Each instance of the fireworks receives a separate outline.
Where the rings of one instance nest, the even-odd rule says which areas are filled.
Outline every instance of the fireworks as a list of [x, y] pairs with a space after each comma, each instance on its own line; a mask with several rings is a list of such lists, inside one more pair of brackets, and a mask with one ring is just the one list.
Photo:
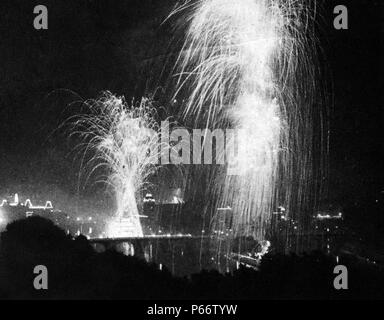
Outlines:
[[229, 127], [238, 130], [237, 139], [229, 140], [229, 146], [238, 148], [236, 173], [227, 170], [224, 174], [216, 173], [216, 202], [214, 207], [231, 207], [233, 211], [233, 227], [235, 236], [252, 236], [256, 239], [263, 239], [274, 208], [281, 202], [292, 214], [299, 214], [298, 206], [304, 203], [311, 175], [312, 147], [312, 90], [305, 83], [308, 75], [313, 76], [310, 54], [308, 23], [310, 19], [310, 9], [300, 0], [204, 0], [185, 4], [191, 12], [187, 19], [188, 25], [186, 39], [178, 61], [180, 66], [179, 90], [189, 85], [192, 89], [183, 111], [185, 117], [193, 117], [196, 125]]
[[156, 170], [159, 157], [160, 147], [158, 132], [158, 124], [155, 119], [155, 111], [149, 99], [143, 98], [138, 105], [128, 105], [122, 97], [117, 97], [107, 92], [99, 99], [88, 103], [90, 114], [81, 115], [74, 118], [73, 124], [76, 129], [73, 134], [77, 134], [84, 142], [85, 152], [94, 154], [87, 165], [91, 168], [90, 175], [100, 169], [104, 170], [106, 178], [102, 180], [113, 188], [116, 199], [116, 213], [109, 223], [106, 232], [108, 237], [125, 236], [143, 236], [138, 207], [136, 200], [140, 193], [149, 183], [149, 177]]
[[[222, 235], [224, 230], [218, 230], [218, 208], [231, 208], [231, 237], [251, 237], [260, 241], [265, 239], [272, 212], [280, 205], [285, 206], [287, 217], [302, 221], [309, 202], [314, 198], [310, 191], [317, 182], [313, 175], [313, 144], [319, 141], [322, 146], [322, 135], [318, 141], [314, 137], [314, 91], [316, 75], [312, 55], [310, 22], [312, 18], [310, 9], [303, 0], [203, 0], [199, 1], [188, 1], [180, 8], [188, 8], [186, 37], [178, 61], [180, 72], [176, 95], [189, 90], [187, 99], [181, 98], [183, 119], [192, 119], [194, 127], [229, 129], [237, 134], [226, 138], [223, 150], [215, 150], [216, 155], [225, 155], [227, 167], [197, 168], [203, 172], [196, 175], [207, 179], [206, 186], [210, 191], [206, 212], [212, 213], [211, 227]], [[110, 226], [121, 226], [126, 219], [136, 220], [133, 235], [142, 235], [136, 198], [163, 155], [163, 134], [159, 142], [158, 127], [150, 100], [144, 99], [136, 106], [128, 106], [124, 99], [108, 94], [90, 104], [90, 113], [76, 120], [77, 131], [86, 141], [86, 150], [95, 153], [90, 162], [93, 172], [101, 168], [108, 169], [106, 182], [114, 188], [117, 206], [115, 220]], [[167, 136], [170, 131], [162, 129]], [[187, 170], [193, 174], [195, 169]]]

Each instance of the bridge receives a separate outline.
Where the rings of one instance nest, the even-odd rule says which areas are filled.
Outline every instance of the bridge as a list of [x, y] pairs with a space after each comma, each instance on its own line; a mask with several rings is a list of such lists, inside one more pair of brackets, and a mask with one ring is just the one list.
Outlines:
[[126, 246], [126, 249], [130, 252], [124, 252], [127, 254], [136, 256], [141, 258], [145, 258], [148, 262], [153, 260], [153, 245], [171, 245], [171, 247], [177, 246], [178, 243], [192, 242], [195, 240], [201, 240], [204, 238], [210, 238], [207, 236], [195, 236], [188, 234], [184, 234], [172, 235], [168, 234], [166, 235], [147, 235], [143, 237], [126, 237], [104, 238], [92, 238], [88, 241], [93, 245], [96, 250], [100, 251], [104, 251], [110, 249], [117, 249], [122, 246]]

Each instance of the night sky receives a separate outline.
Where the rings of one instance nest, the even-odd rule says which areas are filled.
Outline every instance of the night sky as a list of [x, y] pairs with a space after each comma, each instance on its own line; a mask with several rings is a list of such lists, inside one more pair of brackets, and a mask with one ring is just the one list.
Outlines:
[[[133, 1], [85, 0], [49, 1], [3, 0], [0, 14], [0, 195], [16, 192], [33, 193], [30, 197], [40, 198], [44, 202], [48, 196], [69, 211], [72, 207], [68, 204], [76, 197], [78, 186], [78, 168], [74, 162], [70, 143], [53, 131], [71, 112], [68, 108], [68, 104], [80, 99], [95, 98], [103, 89], [130, 97], [139, 97], [147, 89], [152, 89], [157, 85], [163, 85], [162, 65], [158, 63], [172, 45], [177, 46], [177, 38], [170, 25], [159, 26], [176, 2], [171, 0], [137, 0]], [[384, 13], [380, 0], [353, 0], [344, 1], [349, 10], [349, 30], [336, 31], [333, 27], [333, 7], [343, 1], [323, 1], [321, 12], [319, 40], [328, 66], [328, 75], [322, 80], [327, 82], [330, 105], [330, 181], [328, 202], [344, 206], [375, 199], [383, 189], [383, 150], [382, 127], [383, 120], [382, 63], [383, 26], [380, 17]], [[47, 5], [49, 12], [49, 29], [37, 31], [33, 27], [33, 7], [38, 4]], [[82, 193], [82, 206], [87, 206], [87, 202], [99, 196], [104, 190], [87, 190]]]

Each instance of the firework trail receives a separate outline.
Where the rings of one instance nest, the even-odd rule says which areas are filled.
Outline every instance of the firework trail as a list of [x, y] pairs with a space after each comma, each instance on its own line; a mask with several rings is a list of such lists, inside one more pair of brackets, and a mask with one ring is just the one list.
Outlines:
[[[203, 123], [204, 127], [217, 126], [236, 129], [237, 135], [228, 139], [225, 151], [228, 163], [231, 151], [237, 149], [235, 170], [229, 166], [223, 174], [218, 173], [214, 182], [217, 198], [214, 208], [230, 206], [233, 211], [233, 236], [251, 236], [259, 240], [264, 239], [272, 213], [278, 203], [282, 203], [292, 215], [299, 204], [304, 203], [307, 196], [305, 192], [311, 179], [310, 163], [312, 159], [312, 88], [313, 81], [308, 36], [308, 22], [311, 18], [309, 9], [302, 0], [202, 0], [194, 2], [188, 1], [180, 8], [187, 8], [191, 12], [187, 18], [187, 34], [178, 62], [180, 67], [179, 90], [186, 87], [192, 88], [184, 109], [184, 116], [194, 118], [197, 125]], [[302, 84], [295, 79], [305, 82], [309, 75], [310, 84]]]
[[[150, 176], [156, 170], [160, 155], [160, 145], [158, 133], [159, 127], [155, 119], [156, 112], [149, 99], [143, 98], [138, 105], [128, 105], [122, 97], [117, 97], [106, 91], [100, 99], [87, 102], [89, 113], [74, 117], [72, 120], [75, 130], [71, 135], [78, 135], [85, 142], [81, 144], [85, 149], [85, 153], [93, 154], [87, 166], [91, 168], [89, 175], [100, 169], [107, 172], [103, 181], [113, 188], [116, 200], [116, 211], [114, 216], [108, 224], [106, 232], [108, 237], [128, 236], [137, 237], [143, 236], [138, 207], [136, 200], [143, 188], [148, 186]], [[129, 227], [122, 230], [121, 223], [127, 223]]]

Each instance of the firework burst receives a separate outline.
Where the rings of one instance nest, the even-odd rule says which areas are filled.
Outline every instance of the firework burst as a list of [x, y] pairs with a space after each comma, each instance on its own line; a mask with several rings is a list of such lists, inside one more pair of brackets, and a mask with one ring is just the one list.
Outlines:
[[[197, 2], [187, 1], [182, 8], [188, 8], [186, 39], [182, 48], [178, 63], [180, 67], [179, 88], [191, 87], [189, 98], [184, 106], [183, 113], [185, 117], [193, 117], [195, 125], [216, 126], [237, 129], [237, 138], [229, 139], [225, 151], [237, 149], [235, 172], [228, 167], [224, 174], [216, 173], [214, 213], [219, 206], [232, 208], [234, 236], [252, 236], [256, 239], [263, 239], [274, 208], [279, 203], [284, 203], [291, 215], [298, 214], [298, 206], [304, 203], [307, 197], [306, 193], [311, 177], [312, 145], [312, 111], [314, 75], [311, 57], [309, 22], [311, 18], [311, 11], [303, 0], [202, 0]], [[309, 86], [304, 82], [311, 78]]]
[[[138, 207], [136, 200], [143, 188], [148, 187], [150, 177], [158, 167], [161, 147], [159, 140], [159, 125], [155, 119], [156, 111], [153, 107], [150, 99], [144, 98], [137, 104], [128, 105], [123, 97], [117, 97], [106, 91], [100, 99], [90, 101], [85, 104], [89, 107], [89, 113], [74, 117], [72, 121], [75, 130], [71, 135], [78, 135], [84, 142], [80, 146], [84, 147], [86, 154], [91, 152], [92, 156], [87, 165], [90, 169], [89, 176], [101, 169], [105, 174], [100, 181], [106, 183], [113, 188], [116, 200], [116, 213], [109, 223], [106, 231], [107, 237], [126, 236], [143, 236]], [[125, 230], [121, 231], [122, 223], [126, 224]]]

